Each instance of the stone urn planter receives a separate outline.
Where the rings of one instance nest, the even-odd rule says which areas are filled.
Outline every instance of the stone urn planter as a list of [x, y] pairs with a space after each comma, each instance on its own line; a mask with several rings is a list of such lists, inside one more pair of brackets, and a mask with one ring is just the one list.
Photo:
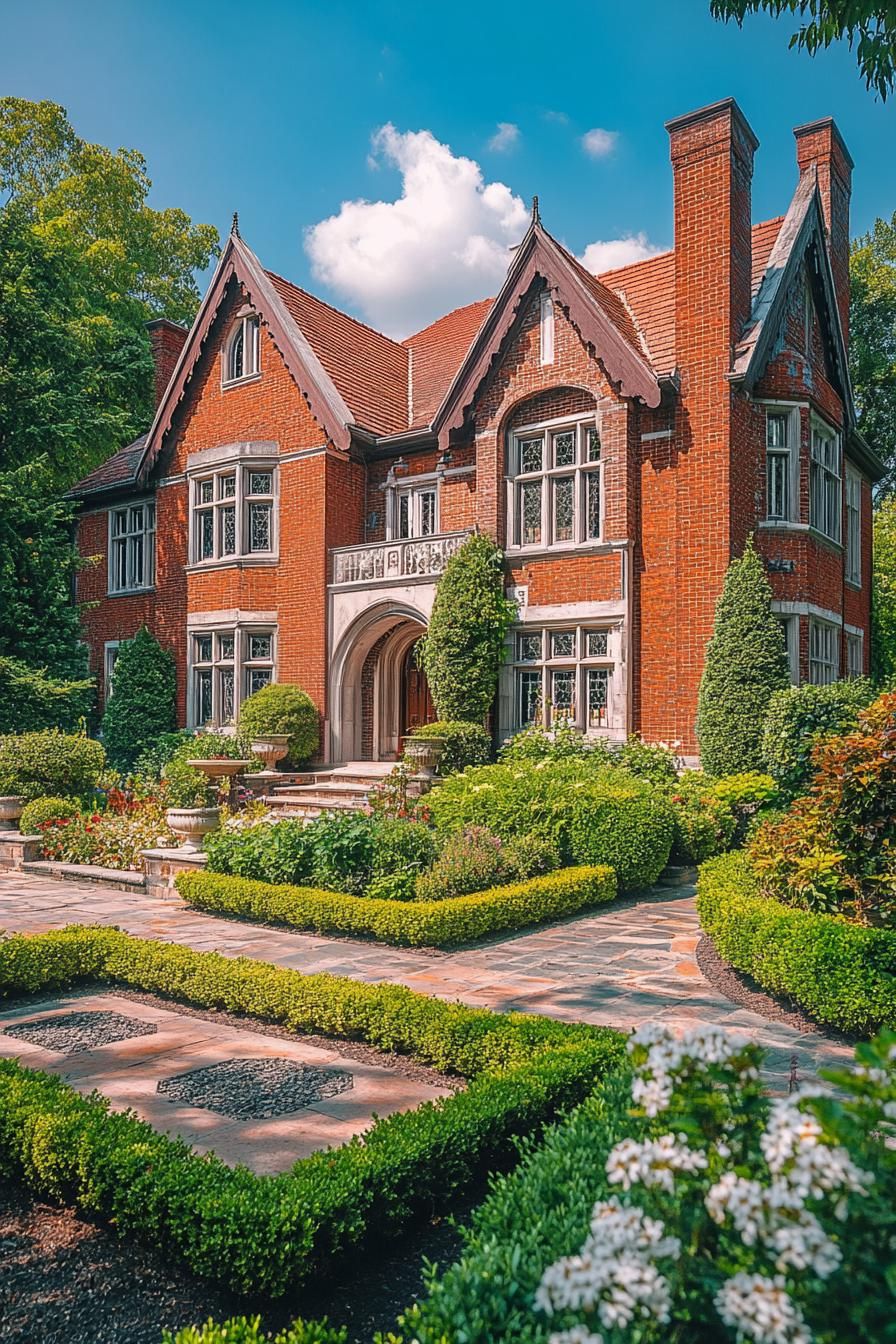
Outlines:
[[202, 851], [205, 837], [219, 827], [220, 809], [216, 806], [186, 808], [169, 808], [166, 812], [166, 821], [168, 826], [180, 842], [180, 848], [187, 852]]
[[0, 796], [0, 830], [8, 830], [17, 831], [18, 823], [24, 809], [26, 800], [23, 796], [15, 795]]
[[413, 770], [415, 776], [427, 789], [432, 787], [444, 748], [444, 740], [436, 737], [428, 738], [415, 737], [408, 740], [405, 745], [405, 755]]
[[187, 761], [188, 765], [204, 773], [211, 783], [227, 780], [228, 797], [233, 804], [236, 800], [234, 794], [234, 782], [237, 775], [245, 772], [252, 762], [248, 760], [236, 760], [223, 758], [191, 759]]
[[289, 738], [287, 734], [268, 734], [251, 741], [251, 751], [264, 762], [264, 772], [259, 772], [268, 775], [273, 775], [277, 773], [277, 764], [287, 755]]

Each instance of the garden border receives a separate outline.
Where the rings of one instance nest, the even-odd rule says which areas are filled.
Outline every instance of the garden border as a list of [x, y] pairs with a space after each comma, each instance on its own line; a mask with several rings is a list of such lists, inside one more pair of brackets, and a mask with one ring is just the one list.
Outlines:
[[499, 932], [518, 929], [575, 914], [589, 906], [613, 900], [617, 894], [616, 875], [611, 867], [600, 865], [571, 867], [468, 895], [436, 901], [408, 901], [368, 898], [287, 884], [274, 884], [206, 871], [178, 875], [175, 886], [187, 904], [207, 912], [278, 923], [309, 932], [371, 938], [396, 946], [449, 947]]
[[299, 1161], [287, 1174], [269, 1178], [193, 1153], [186, 1143], [159, 1133], [128, 1113], [112, 1112], [102, 1098], [82, 1096], [56, 1077], [0, 1060], [0, 1173], [18, 1176], [40, 1197], [61, 1200], [114, 1222], [121, 1235], [135, 1234], [165, 1247], [195, 1274], [242, 1292], [279, 1296], [366, 1242], [399, 1235], [419, 1211], [442, 1208], [482, 1170], [502, 1165], [515, 1155], [517, 1141], [576, 1104], [624, 1057], [624, 1035], [609, 1029], [455, 1005], [391, 984], [371, 985], [328, 974], [309, 975], [268, 964], [134, 937], [118, 930], [73, 926], [53, 933], [13, 936], [0, 944], [0, 991], [4, 998], [85, 983], [122, 985], [303, 1030], [368, 1042], [471, 1079], [464, 1091], [378, 1121], [363, 1137]]

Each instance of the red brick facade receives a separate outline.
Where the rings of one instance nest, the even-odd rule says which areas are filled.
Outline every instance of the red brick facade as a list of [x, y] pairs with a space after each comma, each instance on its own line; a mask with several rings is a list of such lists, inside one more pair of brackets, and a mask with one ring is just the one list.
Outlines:
[[[102, 675], [105, 647], [147, 623], [177, 659], [180, 721], [195, 722], [201, 709], [192, 640], [197, 631], [273, 632], [272, 675], [304, 686], [322, 711], [321, 753], [331, 759], [391, 754], [402, 733], [400, 693], [392, 683], [428, 617], [437, 575], [458, 534], [477, 528], [506, 548], [508, 586], [521, 610], [496, 708], [500, 735], [518, 727], [538, 677], [546, 698], [572, 696], [580, 726], [679, 742], [693, 754], [697, 688], [724, 571], [752, 532], [764, 557], [801, 679], [821, 675], [818, 651], [837, 639], [837, 675], [868, 665], [873, 457], [856, 435], [843, 359], [848, 299], [848, 212], [851, 162], [832, 121], [814, 123], [796, 132], [800, 186], [785, 219], [751, 225], [750, 184], [756, 140], [731, 100], [669, 123], [674, 187], [674, 253], [594, 279], [544, 232], [536, 216], [498, 299], [457, 311], [401, 346], [267, 274], [237, 236], [232, 237], [178, 367], [185, 333], [169, 322], [151, 324], [160, 408], [149, 434], [85, 481], [78, 546], [94, 562], [82, 571], [78, 591], [94, 670]], [[155, 500], [155, 572], [144, 590], [112, 594], [110, 509]], [[236, 553], [197, 554], [199, 480], [225, 469], [239, 474]], [[767, 415], [788, 425], [786, 517], [770, 518]], [[274, 484], [272, 542], [263, 554], [247, 550], [254, 462]], [[229, 380], [231, 340], [258, 320], [258, 367]], [[812, 461], [813, 432], [835, 436], [841, 484], [825, 483]], [[821, 493], [839, 488], [840, 540], [817, 525]], [[521, 443], [528, 433], [541, 441], [542, 472], [526, 494]], [[860, 580], [849, 574], [857, 497]], [[408, 429], [393, 429], [403, 397], [408, 404]], [[237, 654], [237, 699], [250, 688]]]

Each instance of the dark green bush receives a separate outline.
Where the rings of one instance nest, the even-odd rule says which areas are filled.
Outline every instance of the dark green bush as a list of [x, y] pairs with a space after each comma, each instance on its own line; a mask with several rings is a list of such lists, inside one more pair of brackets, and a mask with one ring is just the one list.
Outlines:
[[19, 829], [22, 834], [35, 834], [42, 825], [48, 822], [71, 818], [79, 815], [81, 810], [80, 804], [72, 799], [53, 797], [40, 797], [28, 803], [25, 807], [19, 822]]
[[94, 698], [94, 685], [91, 680], [61, 681], [54, 678], [44, 669], [35, 669], [16, 659], [0, 656], [0, 734], [19, 734], [50, 728], [72, 730], [90, 713]]
[[444, 746], [438, 769], [439, 774], [443, 776], [462, 771], [468, 767], [487, 764], [492, 758], [492, 746], [490, 736], [481, 723], [443, 720], [416, 729], [409, 735], [413, 738], [434, 736], [443, 740]]
[[703, 928], [712, 938], [720, 956], [772, 993], [792, 1000], [819, 1022], [846, 1031], [870, 1034], [881, 1026], [896, 1027], [896, 931], [857, 926], [839, 917], [793, 908], [761, 894], [758, 879], [745, 855], [733, 854], [711, 860], [700, 869], [697, 904]]
[[620, 747], [615, 755], [616, 762], [637, 777], [646, 779], [657, 786], [674, 787], [679, 779], [675, 755], [669, 747], [658, 743], [649, 743], [636, 736], [632, 736]]
[[859, 712], [872, 701], [874, 693], [870, 682], [865, 679], [854, 679], [823, 685], [804, 684], [779, 691], [772, 697], [764, 721], [762, 747], [764, 767], [789, 799], [808, 789], [812, 772], [811, 753], [822, 738], [852, 731], [857, 725]]
[[132, 639], [120, 644], [114, 672], [114, 692], [107, 701], [102, 720], [102, 736], [110, 762], [119, 770], [130, 770], [141, 753], [156, 742], [161, 735], [171, 732], [176, 726], [176, 675], [173, 655], [143, 626]]
[[391, 818], [377, 819], [374, 831], [374, 845], [373, 872], [374, 878], [400, 873], [414, 876], [430, 866], [438, 856], [438, 843], [432, 830], [421, 822], [407, 819]]
[[112, 1222], [121, 1236], [144, 1236], [197, 1274], [234, 1290], [277, 1297], [404, 1230], [417, 1214], [440, 1209], [477, 1174], [513, 1158], [516, 1136], [534, 1131], [587, 1096], [600, 1075], [616, 1065], [624, 1053], [624, 1038], [614, 1031], [518, 1014], [500, 1014], [433, 999], [398, 986], [366, 984], [326, 974], [306, 976], [294, 970], [131, 937], [117, 930], [72, 928], [43, 935], [13, 937], [0, 944], [0, 992], [7, 996], [98, 981], [159, 994], [196, 1006], [242, 1013], [295, 1030], [329, 1034], [412, 1055], [432, 1066], [470, 1079], [464, 1091], [378, 1121], [362, 1137], [312, 1155], [279, 1177], [263, 1177], [193, 1153], [184, 1142], [159, 1133], [127, 1112], [111, 1112], [105, 1099], [77, 1094], [58, 1078], [21, 1068], [14, 1060], [0, 1060], [0, 1179], [20, 1179], [38, 1196], [61, 1201]]
[[304, 883], [310, 881], [314, 866], [314, 853], [310, 833], [312, 828], [299, 820], [285, 819], [274, 824], [260, 824], [237, 830], [220, 830], [209, 835], [205, 842], [208, 871], [274, 883]]
[[612, 758], [608, 746], [601, 740], [592, 740], [571, 725], [561, 720], [553, 730], [548, 730], [538, 723], [530, 725], [506, 740], [499, 753], [499, 758], [502, 763], [530, 761], [577, 759], [595, 757], [605, 763], [610, 763]]
[[299, 686], [286, 683], [272, 683], [251, 695], [241, 704], [239, 714], [239, 733], [247, 741], [272, 735], [285, 735], [289, 737], [288, 754], [292, 762], [297, 765], [313, 756], [318, 749], [320, 728], [318, 710], [311, 698]]
[[162, 734], [142, 751], [134, 763], [133, 772], [138, 779], [149, 783], [158, 782], [161, 777], [168, 762], [173, 759], [183, 745], [194, 740], [195, 734], [184, 728]]
[[742, 556], [730, 563], [716, 609], [714, 630], [707, 648], [698, 701], [697, 728], [703, 767], [709, 775], [717, 776], [762, 768], [762, 735], [764, 719], [773, 693], [786, 689], [790, 680], [783, 630], [780, 621], [771, 609], [771, 590], [762, 561], [750, 539]]
[[420, 656], [440, 721], [483, 723], [491, 708], [497, 687], [498, 675], [505, 656], [505, 636], [516, 615], [516, 607], [505, 598], [503, 554], [485, 534], [471, 536], [449, 560], [437, 584], [436, 594], [427, 634], [420, 640]]
[[609, 867], [596, 866], [561, 869], [529, 880], [447, 900], [380, 900], [296, 886], [276, 886], [208, 872], [179, 874], [178, 890], [186, 903], [208, 911], [264, 921], [274, 921], [311, 931], [366, 937], [397, 945], [422, 946], [449, 946], [470, 941], [490, 933], [545, 922], [615, 898], [616, 878]]
[[173, 1334], [166, 1329], [163, 1333], [162, 1344], [347, 1344], [347, 1332], [345, 1328], [329, 1326], [326, 1318], [316, 1321], [297, 1319], [289, 1326], [273, 1335], [261, 1329], [260, 1317], [248, 1318], [243, 1316], [231, 1318], [221, 1323], [214, 1322], [211, 1318], [203, 1325], [186, 1327]]
[[105, 751], [100, 743], [81, 734], [64, 734], [54, 729], [14, 736], [0, 737], [0, 795], [22, 795], [28, 800], [51, 796], [78, 798], [91, 794], [106, 765]]

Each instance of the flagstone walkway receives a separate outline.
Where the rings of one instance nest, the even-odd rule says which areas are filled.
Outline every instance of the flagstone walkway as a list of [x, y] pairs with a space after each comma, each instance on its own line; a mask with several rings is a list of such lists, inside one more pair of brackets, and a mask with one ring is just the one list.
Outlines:
[[628, 1029], [650, 1021], [681, 1029], [699, 1022], [715, 1022], [748, 1034], [769, 1049], [768, 1068], [772, 1088], [786, 1090], [793, 1066], [805, 1081], [820, 1067], [843, 1063], [852, 1056], [850, 1048], [817, 1032], [801, 1033], [786, 1024], [770, 1021], [729, 1001], [703, 977], [694, 956], [700, 933], [693, 888], [657, 889], [548, 927], [497, 938], [481, 945], [450, 952], [393, 948], [356, 941], [304, 934], [220, 918], [189, 909], [176, 897], [162, 898], [12, 873], [0, 873], [0, 929], [8, 933], [41, 931], [74, 923], [114, 925], [138, 936], [161, 939], [234, 956], [247, 956], [307, 972], [329, 972], [371, 982], [401, 983], [419, 991], [501, 1011], [519, 1010]]

